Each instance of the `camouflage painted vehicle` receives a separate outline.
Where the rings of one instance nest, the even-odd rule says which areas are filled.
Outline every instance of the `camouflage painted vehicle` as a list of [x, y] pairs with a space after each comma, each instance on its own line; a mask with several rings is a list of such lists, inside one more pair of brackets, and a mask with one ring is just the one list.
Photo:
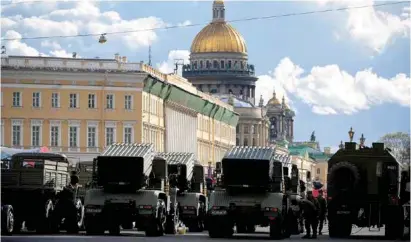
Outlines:
[[[62, 217], [57, 215], [60, 211], [55, 210], [60, 193], [69, 182], [70, 176], [68, 169], [68, 160], [64, 155], [49, 153], [20, 153], [12, 155], [9, 169], [1, 169], [2, 211], [6, 217], [2, 217], [2, 232], [10, 234], [21, 230], [23, 222], [28, 230], [35, 230], [40, 233], [47, 233], [52, 232], [54, 228], [60, 227], [60, 221], [55, 221], [54, 217]], [[67, 229], [76, 232], [81, 228], [83, 219], [83, 206], [80, 200], [75, 198], [76, 211], [72, 214], [64, 215], [74, 219], [67, 219], [66, 222], [71, 220], [74, 224], [65, 224]]]
[[166, 233], [175, 233], [175, 217], [169, 217], [171, 200], [167, 193], [167, 165], [165, 160], [154, 156], [154, 149], [152, 144], [113, 144], [106, 148], [101, 155], [96, 158], [93, 172], [96, 186], [91, 188], [86, 191], [85, 202], [85, 224], [87, 234], [103, 234], [107, 229], [111, 235], [120, 235], [120, 226], [125, 229], [132, 229], [134, 223], [137, 228], [144, 230], [147, 236], [160, 236]]
[[389, 150], [385, 148], [383, 143], [373, 143], [371, 148], [365, 147], [357, 148], [357, 144], [353, 142], [346, 142], [344, 148], [337, 151], [328, 161], [328, 183], [327, 190], [329, 231], [330, 237], [345, 237], [350, 236], [352, 225], [360, 227], [380, 227], [385, 226], [385, 236], [392, 239], [401, 237], [404, 225], [404, 217], [399, 195], [400, 191], [400, 174], [401, 166]]
[[208, 203], [204, 188], [205, 188], [204, 167], [195, 161], [193, 153], [175, 152], [163, 152], [156, 155], [167, 160], [168, 166], [168, 175], [171, 188], [177, 189], [176, 197], [178, 213], [179, 220], [183, 222], [188, 227], [190, 232], [200, 232], [204, 230], [204, 221], [206, 216]]
[[253, 227], [257, 225], [270, 227], [270, 237], [274, 239], [281, 239], [290, 237], [289, 223], [289, 219], [292, 212], [290, 205], [290, 200], [289, 195], [284, 191], [289, 190], [290, 180], [290, 178], [283, 175], [283, 165], [288, 166], [291, 164], [285, 164], [275, 158], [275, 149], [271, 147], [234, 147], [227, 152], [222, 161], [222, 182], [210, 195], [210, 208], [208, 226], [209, 236], [215, 238], [232, 236], [234, 232], [234, 225], [238, 228], [244, 227]]

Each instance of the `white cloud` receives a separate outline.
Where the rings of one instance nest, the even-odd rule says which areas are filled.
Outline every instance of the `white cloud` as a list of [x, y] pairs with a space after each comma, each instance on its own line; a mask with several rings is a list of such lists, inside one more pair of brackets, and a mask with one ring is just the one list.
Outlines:
[[[23, 43], [18, 40], [12, 40], [14, 41], [9, 41], [5, 42], [6, 54], [11, 55], [16, 55], [35, 56], [39, 56], [40, 52], [36, 49], [30, 46], [25, 43]], [[21, 38], [21, 34], [13, 30], [8, 30], [5, 35], [5, 38], [17, 39]]]
[[[141, 47], [146, 47], [150, 45], [158, 39], [157, 32], [149, 29], [165, 27], [170, 25], [159, 18], [151, 16], [142, 18], [126, 19], [122, 18], [118, 12], [114, 11], [101, 11], [96, 1], [88, 1], [84, 0], [61, 5], [49, 3], [49, 12], [27, 17], [23, 17], [19, 15], [7, 16], [4, 12], [1, 20], [3, 31], [11, 29], [23, 34], [24, 37], [43, 36], [68, 35], [75, 35], [87, 33], [97, 33], [124, 32], [131, 31], [128, 33], [112, 35], [108, 34], [107, 37], [106, 49], [114, 49], [118, 46], [126, 47], [133, 52]], [[87, 46], [83, 41], [87, 41], [87, 37], [79, 39], [63, 38], [55, 39], [60, 46], [66, 46], [70, 43], [76, 43], [86, 49], [92, 49], [89, 43]], [[20, 4], [9, 6], [18, 10], [31, 5]], [[191, 23], [190, 21], [186, 21], [177, 25], [183, 26]], [[98, 44], [97, 40], [100, 36], [89, 37], [95, 39], [94, 45]], [[52, 48], [52, 52], [56, 50], [55, 46], [45, 46], [41, 46], [47, 48]], [[81, 53], [81, 48], [76, 45], [76, 49]], [[139, 30], [136, 32], [132, 31]]]
[[164, 61], [156, 65], [159, 70], [164, 73], [171, 73], [174, 71], [175, 65], [175, 61], [178, 60], [183, 60], [184, 64], [188, 64], [189, 62], [189, 58], [190, 52], [187, 50], [173, 50], [169, 52], [169, 53], [167, 61]]
[[[404, 7], [404, 13], [399, 16], [388, 13], [370, 6], [369, 8], [355, 9], [347, 10], [347, 18], [345, 26], [348, 32], [352, 38], [370, 48], [377, 53], [381, 53], [387, 45], [391, 43], [395, 38], [409, 35], [409, 30], [411, 25], [410, 14], [409, 16], [410, 7]], [[317, 0], [321, 6], [328, 5], [337, 5], [337, 7], [362, 6], [375, 4], [375, 0], [357, 0], [353, 1], [341, 0]]]
[[313, 112], [319, 114], [350, 114], [355, 113], [361, 110], [366, 110], [373, 106], [385, 103], [393, 103], [405, 106], [410, 106], [410, 97], [411, 79], [404, 74], [399, 74], [389, 79], [377, 76], [371, 69], [367, 69], [357, 72], [354, 76], [342, 70], [336, 65], [329, 65], [321, 67], [317, 66], [313, 67], [310, 72], [306, 74], [302, 68], [295, 64], [288, 58], [283, 58], [273, 72], [271, 72], [269, 77], [264, 77], [263, 82], [258, 81], [256, 91], [259, 90], [263, 95], [267, 95], [266, 89], [273, 85], [281, 86], [288, 93], [301, 100], [312, 107]]
[[274, 81], [271, 75], [260, 75], [262, 76], [258, 76], [258, 80], [256, 84], [256, 103], [258, 103], [261, 95], [263, 97], [264, 103], [265, 105], [273, 96], [273, 91], [275, 90], [276, 95], [277, 99], [281, 101], [283, 97], [285, 97], [285, 101], [287, 105], [291, 106], [294, 111], [297, 111], [294, 109], [296, 109], [293, 105], [292, 101], [287, 94], [281, 82]]

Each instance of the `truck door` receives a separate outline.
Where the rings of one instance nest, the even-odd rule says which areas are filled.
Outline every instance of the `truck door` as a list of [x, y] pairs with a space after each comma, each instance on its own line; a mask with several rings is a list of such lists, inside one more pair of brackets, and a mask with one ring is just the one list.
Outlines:
[[399, 169], [398, 164], [392, 163], [384, 163], [382, 169], [382, 175], [381, 180], [382, 184], [381, 189], [382, 189], [381, 194], [388, 194], [389, 204], [393, 204], [393, 205], [398, 203], [399, 183]]

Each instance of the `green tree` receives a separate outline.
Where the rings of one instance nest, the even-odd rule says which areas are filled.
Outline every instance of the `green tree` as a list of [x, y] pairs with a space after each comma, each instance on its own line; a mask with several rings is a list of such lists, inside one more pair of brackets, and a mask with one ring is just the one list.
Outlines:
[[384, 143], [386, 147], [390, 148], [392, 151], [394, 155], [400, 162], [405, 163], [410, 163], [410, 134], [401, 132], [397, 132], [393, 133], [390, 133], [386, 134], [382, 137], [381, 137], [379, 141]]

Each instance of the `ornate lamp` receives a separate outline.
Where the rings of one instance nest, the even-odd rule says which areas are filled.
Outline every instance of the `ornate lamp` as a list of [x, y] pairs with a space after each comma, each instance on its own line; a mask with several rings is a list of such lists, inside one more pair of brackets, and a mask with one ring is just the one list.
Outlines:
[[344, 149], [344, 145], [342, 139], [341, 142], [339, 146], [340, 149]]
[[107, 34], [101, 34], [100, 38], [99, 39], [99, 43], [103, 44], [107, 42], [107, 39], [105, 35]]
[[352, 142], [354, 137], [355, 132], [354, 131], [352, 127], [351, 127], [349, 132], [348, 132], [350, 140], [350, 142]]
[[362, 133], [360, 140], [360, 146], [363, 147], [364, 147], [365, 141], [366, 140], [363, 134]]

